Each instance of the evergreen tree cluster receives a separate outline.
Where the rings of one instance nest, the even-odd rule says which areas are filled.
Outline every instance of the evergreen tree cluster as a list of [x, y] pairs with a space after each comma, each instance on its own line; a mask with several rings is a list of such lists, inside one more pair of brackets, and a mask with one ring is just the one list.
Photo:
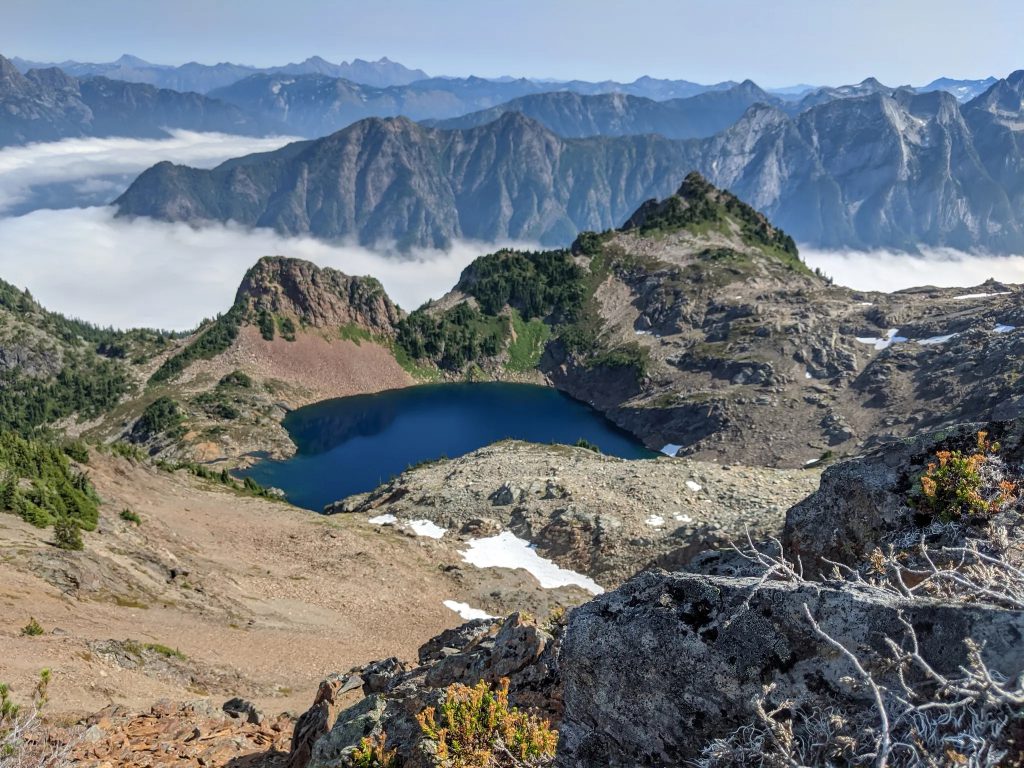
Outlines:
[[86, 530], [94, 530], [97, 524], [99, 499], [87, 476], [72, 465], [64, 451], [56, 444], [48, 440], [24, 438], [10, 430], [0, 429], [0, 509], [16, 514], [35, 526], [42, 527], [62, 523]]

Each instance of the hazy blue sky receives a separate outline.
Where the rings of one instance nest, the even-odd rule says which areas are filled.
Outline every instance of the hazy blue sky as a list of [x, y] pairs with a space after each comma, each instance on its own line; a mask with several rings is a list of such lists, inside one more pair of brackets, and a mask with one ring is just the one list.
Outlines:
[[626, 3], [601, 0], [275, 0], [1, 0], [0, 53], [36, 59], [106, 61], [126, 51], [160, 63], [231, 61], [263, 65], [297, 61], [316, 53], [331, 60], [388, 57], [435, 74], [494, 76], [508, 74], [542, 77], [630, 80], [642, 74], [707, 82], [750, 77], [764, 85], [776, 86], [800, 82], [841, 84], [873, 75], [892, 85], [925, 82], [941, 75], [968, 77], [1005, 74], [1023, 66], [1024, 3], [1016, 0], [639, 0]]

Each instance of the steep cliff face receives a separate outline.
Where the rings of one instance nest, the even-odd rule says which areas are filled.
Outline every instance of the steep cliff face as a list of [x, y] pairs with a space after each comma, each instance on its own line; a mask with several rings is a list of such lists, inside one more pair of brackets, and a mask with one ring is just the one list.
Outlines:
[[390, 300], [378, 280], [371, 277], [352, 277], [333, 269], [319, 267], [309, 262], [281, 257], [264, 257], [246, 273], [237, 291], [235, 305], [244, 307], [246, 317], [257, 317], [262, 313], [293, 318], [303, 325], [321, 329], [355, 325], [372, 334], [384, 337], [394, 337], [396, 325], [405, 314]]
[[233, 160], [210, 171], [161, 164], [146, 170], [116, 202], [120, 215], [142, 215], [170, 220], [231, 219], [249, 225], [271, 227], [286, 234], [310, 234], [327, 239], [357, 237], [360, 242], [407, 249], [415, 246], [444, 247], [457, 237], [488, 241], [510, 239], [560, 244], [570, 242], [580, 228], [599, 230], [617, 225], [629, 215], [640, 200], [672, 191], [671, 170], [682, 165], [682, 145], [657, 137], [565, 140], [515, 112], [483, 127], [461, 131], [430, 130], [402, 118], [366, 120], [320, 140], [291, 145], [276, 152]]

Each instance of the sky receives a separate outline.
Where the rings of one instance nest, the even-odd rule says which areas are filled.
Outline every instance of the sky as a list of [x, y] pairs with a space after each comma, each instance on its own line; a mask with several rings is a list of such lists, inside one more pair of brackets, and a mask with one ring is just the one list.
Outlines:
[[426, 0], [150, 0], [3, 0], [0, 54], [44, 61], [110, 61], [127, 52], [158, 63], [233, 61], [263, 66], [301, 60], [315, 53], [333, 61], [386, 56], [434, 75], [524, 76], [628, 81], [642, 75], [707, 82], [749, 78], [768, 88], [802, 83], [839, 85], [874, 76], [891, 85], [923, 84], [941, 75], [968, 78], [1003, 76], [1024, 65], [1019, 33], [1024, 27], [1024, 3], [1013, 0], [723, 0]]

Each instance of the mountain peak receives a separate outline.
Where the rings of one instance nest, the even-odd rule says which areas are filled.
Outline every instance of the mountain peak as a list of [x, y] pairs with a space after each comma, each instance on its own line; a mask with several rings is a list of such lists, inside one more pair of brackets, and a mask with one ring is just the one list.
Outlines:
[[[642, 204], [624, 225], [620, 231], [638, 230], [642, 234], [649, 232], [667, 232], [685, 230], [700, 232], [708, 225], [726, 225], [726, 232], [733, 228], [744, 244], [760, 248], [768, 252], [782, 252], [787, 263], [800, 262], [794, 240], [781, 230], [773, 226], [765, 216], [726, 190], [719, 189], [698, 172], [692, 170], [684, 179], [677, 192], [664, 200], [650, 200]], [[801, 262], [802, 271], [807, 271]]]
[[259, 323], [263, 317], [287, 317], [299, 320], [303, 325], [318, 328], [334, 328], [355, 324], [377, 336], [392, 337], [403, 314], [387, 295], [379, 281], [371, 277], [356, 277], [300, 259], [277, 256], [265, 256], [247, 271], [236, 293], [235, 306], [250, 322]]
[[116, 65], [130, 67], [143, 67], [150, 66], [149, 62], [133, 55], [125, 53], [121, 55], [118, 59], [113, 62]]

